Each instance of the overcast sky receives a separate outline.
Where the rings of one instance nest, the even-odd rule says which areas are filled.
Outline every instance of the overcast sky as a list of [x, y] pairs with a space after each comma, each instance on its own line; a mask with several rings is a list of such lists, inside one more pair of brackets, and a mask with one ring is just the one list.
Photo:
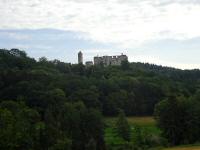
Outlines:
[[36, 58], [44, 56], [50, 59], [59, 59], [66, 62], [77, 63], [77, 51], [82, 50], [84, 54], [84, 61], [92, 60], [93, 56], [100, 55], [114, 55], [123, 53], [128, 55], [130, 61], [139, 62], [147, 62], [185, 69], [200, 68], [200, 0], [54, 0], [0, 0], [0, 48], [19, 48], [25, 50], [29, 56]]

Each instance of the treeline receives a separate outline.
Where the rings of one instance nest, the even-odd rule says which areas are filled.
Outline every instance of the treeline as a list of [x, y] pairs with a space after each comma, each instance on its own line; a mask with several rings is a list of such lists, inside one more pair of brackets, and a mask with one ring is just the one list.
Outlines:
[[168, 139], [169, 144], [173, 145], [188, 144], [192, 144], [200, 141], [200, 136], [199, 138], [200, 130], [200, 90], [194, 94], [194, 95], [189, 98], [186, 98], [182, 96], [177, 96], [173, 95], [166, 99], [158, 103], [155, 108], [155, 118], [157, 121], [159, 127], [161, 128], [163, 136], [167, 139]]
[[5, 150], [72, 150], [89, 150], [94, 148], [97, 150], [105, 150], [105, 145], [103, 135], [103, 125], [101, 113], [93, 109], [87, 109], [83, 103], [76, 103], [72, 104], [63, 102], [64, 98], [60, 91], [53, 91], [54, 96], [49, 99], [49, 103], [43, 115], [36, 110], [28, 107], [22, 102], [6, 101], [0, 103], [0, 149]]
[[126, 115], [152, 115], [154, 110], [154, 105], [171, 94], [182, 95], [186, 97], [189, 97], [195, 93], [200, 81], [200, 70], [181, 70], [146, 64], [125, 62], [120, 66], [113, 66], [107, 67], [99, 66], [95, 66], [87, 68], [81, 64], [75, 65], [61, 62], [58, 60], [48, 61], [45, 57], [41, 58], [37, 61], [31, 58], [27, 57], [26, 53], [13, 48], [12, 50], [0, 50], [0, 90], [0, 98], [3, 100], [16, 100], [20, 98], [31, 108], [43, 108], [48, 103], [47, 98], [48, 92], [54, 89], [59, 89], [63, 91], [68, 102], [73, 102], [82, 101], [89, 108], [97, 108], [105, 115], [116, 115], [119, 108], [125, 111]]
[[[126, 115], [153, 115], [155, 105], [159, 102], [164, 99], [170, 98], [170, 95], [182, 96], [186, 99], [197, 93], [200, 83], [200, 70], [182, 70], [148, 64], [123, 62], [121, 66], [92, 66], [88, 68], [81, 64], [75, 64], [65, 63], [58, 60], [47, 60], [44, 56], [37, 61], [35, 59], [28, 57], [26, 53], [17, 49], [8, 50], [0, 49], [0, 128], [1, 132], [0, 137], [0, 149], [50, 149], [54, 150], [59, 149], [90, 149], [87, 147], [92, 147], [95, 149], [105, 149], [103, 137], [103, 125], [101, 113], [105, 116], [112, 116], [117, 115], [119, 109], [123, 110]], [[12, 144], [5, 145], [5, 143], [10, 143], [9, 138], [13, 139]], [[3, 138], [8, 136], [8, 139]]]

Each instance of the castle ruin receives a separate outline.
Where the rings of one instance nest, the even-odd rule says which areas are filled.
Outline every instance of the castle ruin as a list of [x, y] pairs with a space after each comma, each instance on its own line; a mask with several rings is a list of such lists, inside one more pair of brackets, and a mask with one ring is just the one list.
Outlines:
[[[121, 55], [113, 56], [100, 56], [100, 57], [98, 56], [94, 57], [94, 62], [90, 61], [86, 61], [85, 66], [86, 64], [86, 68], [87, 67], [94, 65], [100, 65], [107, 66], [111, 65], [115, 66], [114, 65], [118, 66], [121, 65], [122, 62], [124, 61], [128, 61], [128, 57], [122, 53]], [[80, 51], [78, 54], [78, 63], [81, 64], [79, 63], [83, 64], [83, 53]]]
[[80, 51], [79, 50], [78, 57], [78, 64], [83, 64], [83, 53]]
[[126, 55], [122, 54], [121, 55], [115, 56], [103, 56], [99, 57], [99, 56], [94, 57], [94, 65], [98, 65], [101, 64], [105, 66], [114, 65], [121, 65], [122, 61], [128, 61], [128, 57]]

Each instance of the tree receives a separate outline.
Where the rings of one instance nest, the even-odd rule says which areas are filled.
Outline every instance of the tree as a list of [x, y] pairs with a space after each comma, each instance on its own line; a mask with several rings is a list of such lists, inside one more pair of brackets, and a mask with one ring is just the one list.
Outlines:
[[82, 112], [81, 113], [81, 127], [80, 127], [82, 132], [81, 137], [82, 135], [82, 141], [84, 145], [83, 144], [82, 150], [87, 150], [88, 146], [89, 147], [94, 149], [96, 146], [96, 150], [105, 150], [105, 144], [103, 134], [103, 122], [101, 113], [98, 110], [94, 109], [87, 109]]
[[130, 129], [130, 125], [129, 125], [124, 112], [121, 110], [119, 112], [118, 118], [116, 122], [116, 131], [119, 136], [125, 140], [128, 141], [129, 141], [131, 136], [130, 132], [131, 134]]
[[130, 62], [129, 64], [128, 60], [124, 60], [126, 61], [122, 61], [121, 66], [122, 69], [125, 70], [129, 70], [130, 68]]
[[0, 149], [5, 150], [3, 149], [8, 150], [14, 150], [16, 146], [16, 137], [14, 132], [15, 130], [15, 125], [14, 127], [15, 122], [15, 118], [14, 117], [10, 111], [6, 109], [0, 109]]
[[9, 53], [17, 57], [27, 57], [27, 55], [25, 51], [22, 51], [18, 49], [12, 49], [8, 52], [11, 52]]
[[[122, 66], [112, 66], [104, 67], [100, 65], [96, 65], [88, 68], [81, 64], [78, 65], [65, 63], [58, 60], [49, 60], [44, 57], [37, 61], [27, 56], [25, 52], [17, 49], [8, 50], [0, 49], [0, 109], [3, 110], [0, 124], [3, 122], [10, 122], [8, 127], [14, 130], [4, 130], [7, 125], [1, 128], [5, 132], [1, 135], [7, 135], [7, 137], [14, 137], [7, 144], [15, 146], [14, 149], [39, 149], [46, 150], [51, 148], [58, 149], [66, 149], [70, 148], [75, 150], [94, 149], [101, 149], [105, 148], [103, 136], [103, 125], [100, 115], [103, 111], [104, 116], [111, 115], [116, 115], [119, 108], [124, 110], [126, 115], [152, 115], [155, 104], [161, 100], [167, 98], [167, 100], [158, 104], [158, 122], [165, 136], [169, 138], [171, 143], [191, 143], [200, 139], [200, 120], [200, 95], [198, 90], [200, 81], [200, 70], [181, 70], [173, 68], [159, 66], [150, 64], [122, 62]], [[175, 97], [174, 99], [168, 96], [172, 93], [179, 95], [184, 95], [186, 98]], [[5, 147], [1, 149], [10, 149]], [[192, 96], [191, 100], [188, 99]]]
[[200, 132], [199, 125], [200, 127], [200, 102], [186, 99], [183, 97], [170, 96], [168, 99], [162, 101], [158, 104], [156, 105], [155, 110], [155, 118], [157, 121], [158, 126], [161, 128], [164, 137], [166, 137], [171, 144], [171, 145], [175, 145], [193, 143], [197, 141], [198, 141]]
[[180, 107], [180, 100], [179, 102], [176, 96], [171, 96], [170, 98], [162, 101], [155, 107], [155, 119], [157, 120], [158, 126], [162, 129], [163, 133], [163, 134], [169, 141], [172, 145], [175, 145], [180, 144], [181, 139], [182, 127], [182, 117], [183, 113]]
[[28, 107], [23, 104], [19, 104], [15, 102], [11, 101], [6, 101], [8, 102], [2, 102], [0, 105], [0, 133], [0, 141], [4, 143], [5, 144], [0, 144], [1, 145], [5, 147], [2, 149], [7, 149], [11, 150], [18, 149], [24, 150], [29, 149], [38, 149], [38, 146], [37, 148], [39, 142], [37, 137], [39, 131], [37, 130], [37, 126], [40, 121], [40, 117], [38, 112], [36, 110], [28, 108]]
[[78, 101], [82, 100], [84, 103], [88, 108], [95, 108], [100, 110], [101, 108], [101, 104], [98, 99], [99, 95], [97, 90], [93, 89], [90, 88], [90, 89], [79, 90], [73, 93], [70, 98], [71, 101]]
[[51, 150], [72, 150], [71, 145], [72, 145], [71, 140], [70, 140], [66, 138], [63, 140], [58, 140], [57, 143], [50, 148], [48, 149]]

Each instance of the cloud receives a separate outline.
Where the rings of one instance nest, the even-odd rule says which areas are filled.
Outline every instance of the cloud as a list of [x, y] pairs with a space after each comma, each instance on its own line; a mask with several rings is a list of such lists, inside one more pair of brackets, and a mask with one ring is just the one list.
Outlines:
[[147, 62], [156, 64], [160, 64], [166, 66], [179, 67], [177, 68], [185, 69], [200, 68], [200, 62], [199, 58], [200, 54], [199, 48], [200, 50], [200, 37], [197, 37], [197, 38], [182, 40], [167, 39], [163, 40], [159, 40], [152, 42], [147, 43], [139, 47], [131, 49], [128, 54], [129, 57], [130, 55], [130, 61], [134, 61]]
[[[83, 37], [85, 33], [79, 32], [75, 32], [62, 30], [48, 29], [44, 29], [32, 30], [28, 29], [24, 30], [17, 30], [11, 29], [13, 30], [0, 30], [0, 47], [3, 48], [9, 49], [14, 48], [18, 48], [26, 51], [31, 57], [38, 58], [44, 56], [48, 57], [50, 59], [59, 59], [66, 62], [70, 62], [74, 63], [77, 62], [76, 56], [77, 56], [78, 51], [82, 50], [84, 53], [84, 59], [87, 60], [92, 60], [94, 56], [100, 54], [98, 55], [109, 53], [116, 52], [118, 49], [113, 46], [109, 44], [104, 44], [97, 42], [86, 39], [88, 38], [80, 38], [80, 36]], [[29, 38], [24, 38], [27, 37]]]
[[46, 56], [51, 59], [57, 58], [65, 61], [76, 62], [76, 51], [83, 50], [85, 60], [91, 60], [94, 55], [111, 55], [120, 54], [122, 51], [130, 57], [129, 61], [138, 61], [155, 63], [165, 65], [173, 66], [181, 68], [200, 68], [199, 64], [200, 48], [199, 41], [200, 43], [200, 20], [198, 19], [200, 15], [200, 0], [58, 0], [54, 1], [44, 0], [0, 0], [0, 47], [7, 48], [18, 47], [27, 50], [28, 54], [37, 58], [42, 56]]
[[[73, 32], [69, 31], [48, 29], [28, 30], [0, 30], [0, 47], [9, 49], [12, 48], [19, 48], [26, 51], [28, 54], [30, 56], [38, 59], [40, 57], [45, 56], [49, 59], [58, 59], [67, 62], [77, 63], [77, 54], [80, 49], [84, 53], [84, 61], [93, 60], [93, 57], [97, 55], [118, 55], [122, 53], [122, 52], [128, 55], [129, 61], [134, 62], [140, 61], [141, 62], [146, 62], [164, 65], [165, 66], [171, 66], [181, 68], [183, 69], [200, 68], [200, 64], [199, 59], [200, 53], [199, 48], [200, 50], [200, 37], [191, 39], [181, 40], [168, 39], [162, 40], [152, 41], [142, 45], [135, 48], [125, 49], [120, 49], [111, 44], [105, 44], [86, 39], [79, 38], [79, 35], [84, 35], [84, 33], [78, 32]], [[171, 34], [167, 31], [159, 34]], [[14, 38], [17, 37], [22, 37], [29, 37], [24, 39], [22, 38]], [[14, 37], [7, 35], [15, 35]]]
[[200, 35], [200, 29], [199, 31], [200, 21], [198, 18], [200, 15], [200, 2], [197, 0], [126, 0], [60, 0], [53, 1], [45, 0], [29, 0], [31, 1], [23, 0], [0, 0], [0, 16], [1, 20], [0, 29], [34, 29], [49, 28], [73, 31], [76, 32], [82, 32], [86, 34], [79, 38], [84, 38], [105, 43], [115, 43], [121, 48], [129, 48], [136, 47], [150, 41], [169, 38], [182, 40], [196, 37]]
[[132, 59], [136, 62], [140, 62], [147, 63], [155, 64], [165, 66], [178, 68], [183, 69], [192, 69], [196, 68], [196, 69], [200, 68], [200, 64], [198, 63], [186, 63], [174, 61], [170, 61], [166, 59], [163, 59], [157, 56], [143, 55], [138, 55], [134, 58], [129, 58]]
[[0, 31], [0, 33], [2, 37], [6, 37], [14, 40], [26, 40], [31, 38], [27, 35], [25, 35], [20, 33], [10, 32], [4, 31]]

